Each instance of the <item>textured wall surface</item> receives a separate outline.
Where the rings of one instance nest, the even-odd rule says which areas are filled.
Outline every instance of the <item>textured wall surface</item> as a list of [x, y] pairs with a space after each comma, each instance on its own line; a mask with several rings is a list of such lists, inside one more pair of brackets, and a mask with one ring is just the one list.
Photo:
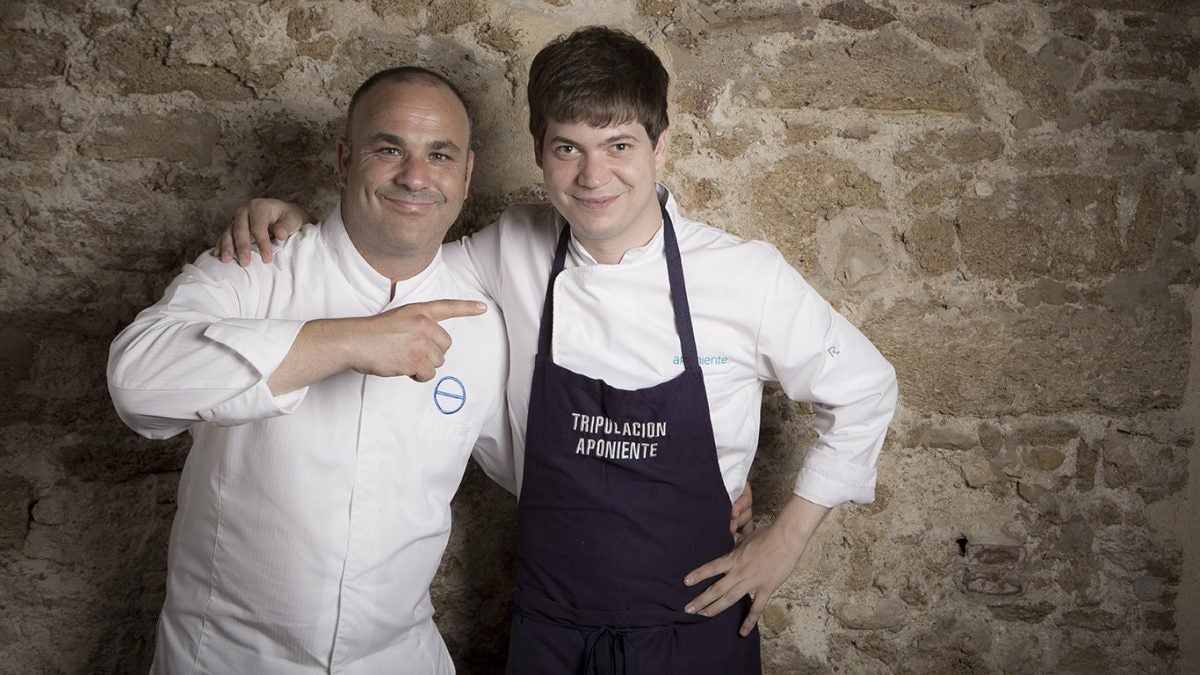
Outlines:
[[[148, 665], [164, 590], [165, 546], [187, 439], [146, 442], [124, 428], [111, 410], [103, 381], [107, 344], [250, 195], [281, 195], [321, 212], [335, 199], [332, 144], [351, 90], [376, 69], [415, 61], [445, 72], [476, 102], [478, 155], [474, 191], [456, 234], [482, 227], [507, 202], [538, 197], [540, 186], [525, 125], [523, 87], [531, 56], [551, 37], [587, 23], [630, 29], [657, 49], [673, 74], [671, 161], [664, 175], [688, 213], [744, 236], [770, 240], [895, 363], [902, 385], [901, 406], [883, 456], [876, 504], [836, 509], [762, 619], [769, 672], [1162, 673], [1200, 662], [1200, 546], [1197, 542], [1199, 374], [1200, 196], [1200, 3], [1193, 0], [853, 0], [825, 1], [342, 0], [338, 2], [194, 0], [9, 0], [0, 11], [0, 672], [138, 672]], [[455, 506], [455, 533], [435, 589], [441, 629], [464, 672], [492, 672], [503, 659], [511, 600], [514, 502], [472, 469]], [[761, 452], [753, 474], [758, 518], [765, 524], [784, 499], [807, 439], [811, 413], [771, 388], [765, 398]]]

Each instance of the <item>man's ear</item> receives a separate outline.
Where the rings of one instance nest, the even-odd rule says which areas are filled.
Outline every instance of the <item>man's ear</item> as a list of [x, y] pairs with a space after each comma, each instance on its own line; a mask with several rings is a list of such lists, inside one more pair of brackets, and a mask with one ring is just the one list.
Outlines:
[[539, 169], [543, 168], [542, 153], [543, 144], [542, 140], [534, 140], [534, 160]]
[[654, 147], [655, 163], [656, 170], [661, 170], [665, 165], [668, 157], [669, 129], [665, 129], [659, 136]]
[[475, 157], [473, 150], [468, 150], [467, 156], [464, 189], [464, 198], [468, 195], [473, 171], [474, 155]]
[[348, 169], [351, 158], [351, 147], [348, 140], [343, 138], [338, 140], [336, 148], [337, 160], [337, 165], [340, 187], [344, 189], [346, 185], [348, 173]]

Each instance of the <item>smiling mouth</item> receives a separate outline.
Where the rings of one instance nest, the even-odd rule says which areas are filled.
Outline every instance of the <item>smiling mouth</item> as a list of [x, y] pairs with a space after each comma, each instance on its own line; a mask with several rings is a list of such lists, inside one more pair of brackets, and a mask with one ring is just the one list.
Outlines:
[[430, 210], [437, 206], [438, 202], [429, 200], [383, 197], [384, 201], [399, 209], [412, 212], [425, 212]]
[[597, 198], [585, 198], [577, 196], [572, 196], [574, 200], [585, 208], [598, 210], [603, 209], [618, 199], [620, 195], [614, 195], [612, 196]]

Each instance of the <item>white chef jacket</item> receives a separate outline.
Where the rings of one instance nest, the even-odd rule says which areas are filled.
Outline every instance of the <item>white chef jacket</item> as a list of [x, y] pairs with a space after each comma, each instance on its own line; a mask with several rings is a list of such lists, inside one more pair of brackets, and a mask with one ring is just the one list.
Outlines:
[[[758, 443], [763, 382], [778, 381], [790, 399], [815, 403], [817, 440], [809, 449], [795, 482], [794, 493], [822, 506], [873, 501], [877, 458], [898, 397], [894, 370], [865, 336], [835, 311], [769, 243], [745, 240], [681, 216], [670, 192], [660, 184], [659, 193], [676, 231], [722, 477], [732, 500], [742, 493]], [[625, 390], [649, 387], [674, 377], [684, 369], [670, 299], [661, 229], [647, 245], [627, 252], [618, 265], [598, 264], [572, 235], [563, 271], [555, 281], [552, 356], [558, 365]], [[554, 252], [564, 220], [550, 205], [517, 205], [506, 210], [497, 223], [443, 250], [448, 262], [467, 258], [485, 291], [502, 307], [510, 344], [509, 413], [512, 422], [518, 484], [522, 476], [525, 429], [543, 303]]]
[[336, 210], [321, 226], [306, 226], [278, 249], [270, 265], [258, 258], [245, 270], [204, 253], [171, 284], [161, 301], [142, 312], [112, 344], [108, 373], [111, 394], [122, 419], [143, 436], [163, 439], [189, 429], [195, 439], [183, 470], [169, 546], [167, 596], [159, 624], [154, 673], [453, 673], [454, 667], [434, 624], [428, 590], [447, 541], [451, 518], [449, 506], [472, 450], [489, 475], [513, 489], [513, 470], [503, 398], [507, 354], [502, 319], [493, 304], [485, 315], [443, 321], [454, 342], [435, 378], [427, 383], [342, 372], [293, 393], [272, 397], [266, 382], [287, 353], [304, 320], [370, 315], [408, 303], [446, 298], [485, 299], [438, 258], [416, 277], [392, 285], [357, 253]]

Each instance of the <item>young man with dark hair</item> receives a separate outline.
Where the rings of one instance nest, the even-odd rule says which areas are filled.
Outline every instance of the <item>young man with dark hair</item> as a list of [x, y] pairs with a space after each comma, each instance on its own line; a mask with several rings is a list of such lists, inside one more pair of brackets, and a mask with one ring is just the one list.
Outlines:
[[[682, 216], [670, 192], [654, 180], [668, 156], [667, 73], [651, 49], [625, 32], [589, 27], [555, 40], [538, 53], [531, 67], [528, 92], [536, 163], [542, 168], [550, 205], [514, 205], [494, 225], [446, 249], [447, 260], [465, 260], [503, 311], [511, 356], [508, 390], [519, 484], [518, 567], [508, 669], [512, 673], [672, 672], [753, 673], [761, 670], [756, 623], [770, 596], [792, 571], [830, 506], [873, 500], [876, 461], [897, 399], [894, 370], [863, 335], [833, 310], [769, 244], [743, 240]], [[795, 482], [794, 494], [770, 526], [734, 542], [727, 528], [730, 501], [742, 491], [757, 447], [762, 386], [776, 380], [791, 398], [815, 403], [818, 435]], [[269, 202], [249, 230], [267, 248], [267, 227], [277, 216], [297, 227], [303, 213]]]
[[455, 669], [433, 621], [428, 589], [448, 539], [451, 501], [472, 452], [492, 477], [515, 490], [503, 392], [508, 358], [501, 318], [480, 293], [451, 271], [441, 256], [441, 241], [461, 210], [472, 172], [469, 114], [459, 94], [435, 73], [412, 67], [386, 71], [367, 81], [354, 96], [345, 136], [336, 145], [342, 200], [322, 224], [299, 231], [266, 262], [256, 256], [244, 269], [201, 256], [172, 282], [161, 301], [142, 312], [112, 344], [108, 373], [111, 396], [122, 419], [143, 436], [162, 439], [190, 430], [194, 440], [180, 479], [177, 511], [169, 542], [166, 598], [158, 627], [153, 673], [452, 673]]

